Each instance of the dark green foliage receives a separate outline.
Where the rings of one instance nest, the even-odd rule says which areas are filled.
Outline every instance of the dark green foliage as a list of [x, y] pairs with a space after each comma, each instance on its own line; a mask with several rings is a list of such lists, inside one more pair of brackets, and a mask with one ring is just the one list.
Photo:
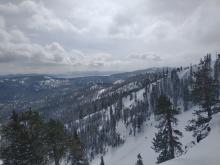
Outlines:
[[6, 126], [3, 126], [2, 131], [2, 137], [4, 142], [2, 152], [2, 157], [5, 165], [30, 165], [28, 164], [37, 165], [42, 165], [47, 163], [47, 158], [44, 156], [47, 155], [47, 151], [44, 143], [45, 139], [43, 126], [43, 122], [39, 114], [30, 110], [26, 112], [25, 112], [20, 115], [14, 112], [13, 113], [9, 122]]
[[100, 165], [104, 165], [104, 160], [102, 155], [101, 157], [101, 161]]
[[171, 76], [172, 88], [172, 95], [174, 106], [177, 106], [177, 104], [180, 92], [180, 82], [179, 78], [177, 74], [177, 70], [175, 69], [174, 68], [171, 72]]
[[217, 88], [218, 88], [216, 92], [217, 96], [218, 100], [219, 99], [220, 93], [220, 54], [218, 54], [218, 56], [214, 66], [214, 78], [217, 83]]
[[197, 72], [194, 73], [194, 78], [192, 94], [194, 102], [199, 104], [200, 106], [201, 104], [202, 109], [199, 110], [200, 113], [204, 112], [207, 113], [208, 118], [211, 119], [212, 115], [212, 111], [211, 107], [216, 103], [216, 98], [217, 82], [213, 79], [212, 75], [211, 62], [211, 55], [208, 54], [204, 59], [204, 60], [200, 66], [200, 67]]
[[160, 119], [160, 122], [158, 127], [159, 129], [158, 133], [156, 133], [154, 138], [153, 139], [153, 146], [152, 148], [156, 151], [154, 152], [160, 153], [157, 159], [157, 163], [159, 163], [172, 159], [177, 155], [179, 155], [183, 152], [181, 147], [182, 145], [179, 141], [179, 136], [182, 136], [182, 133], [178, 130], [176, 130], [172, 127], [177, 124], [177, 119], [173, 116], [178, 113], [178, 111], [172, 107], [172, 104], [169, 99], [165, 96], [160, 96], [157, 101], [157, 104], [156, 115], [158, 115]]
[[[9, 122], [3, 126], [1, 131], [2, 137], [1, 157], [4, 165], [45, 165], [52, 161], [57, 165], [60, 165], [60, 160], [66, 156], [70, 155], [70, 150], [72, 155], [77, 155], [81, 149], [79, 141], [76, 137], [67, 132], [63, 125], [60, 121], [56, 120], [50, 120], [49, 122], [45, 122], [40, 115], [36, 112], [30, 110], [25, 112], [19, 113], [13, 112]], [[72, 147], [73, 142], [75, 148]], [[81, 161], [83, 156], [81, 154]], [[75, 149], [78, 148], [78, 150]]]
[[76, 131], [75, 130], [73, 134], [69, 134], [68, 137], [68, 143], [67, 143], [69, 147], [69, 158], [71, 161], [73, 165], [88, 165], [87, 159], [85, 159], [84, 154], [84, 150], [79, 137]]
[[136, 165], [143, 165], [143, 163], [142, 158], [140, 152], [137, 156], [137, 160], [138, 159], [136, 163]]
[[[197, 109], [196, 109], [194, 114], [197, 118], [190, 120], [190, 123], [186, 128], [187, 131], [193, 131], [193, 136], [200, 136], [201, 134], [207, 134], [207, 128], [209, 124], [208, 124], [212, 117], [213, 112], [212, 107], [216, 103], [217, 99], [217, 81], [214, 80], [212, 76], [211, 61], [211, 55], [209, 54], [203, 58], [205, 60], [201, 60], [199, 68], [194, 74], [193, 88], [192, 91], [193, 101], [201, 106]], [[204, 135], [202, 136], [205, 137]]]
[[64, 126], [61, 122], [57, 120], [53, 120], [51, 119], [46, 125], [46, 131], [47, 129], [46, 138], [47, 138], [46, 141], [48, 148], [49, 156], [54, 160], [55, 164], [55, 165], [59, 165], [60, 163], [61, 158], [64, 156], [68, 146], [67, 145], [67, 137], [68, 137], [66, 132], [64, 128]]

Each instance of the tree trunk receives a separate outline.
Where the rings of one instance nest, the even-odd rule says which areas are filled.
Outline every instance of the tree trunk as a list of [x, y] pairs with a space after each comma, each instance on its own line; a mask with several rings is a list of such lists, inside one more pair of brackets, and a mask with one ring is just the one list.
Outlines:
[[55, 158], [55, 165], [59, 165], [59, 158]]
[[171, 153], [170, 157], [171, 155], [170, 159], [173, 159], [175, 157], [174, 148], [174, 141], [172, 133], [171, 118], [171, 116], [169, 112], [168, 111], [167, 118], [168, 130], [169, 134], [169, 138], [170, 142], [169, 140], [170, 150], [170, 155]]
[[211, 119], [212, 117], [212, 111], [211, 106], [207, 108], [208, 118]]
[[55, 165], [59, 165], [60, 159], [58, 155], [59, 155], [56, 150], [55, 148], [54, 151], [54, 155]]

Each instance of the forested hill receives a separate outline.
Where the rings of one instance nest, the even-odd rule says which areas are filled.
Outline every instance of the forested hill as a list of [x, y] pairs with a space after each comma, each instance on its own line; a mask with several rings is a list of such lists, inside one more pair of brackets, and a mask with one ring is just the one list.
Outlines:
[[[210, 68], [206, 73], [204, 69], [204, 75], [208, 75], [208, 78], [212, 78], [217, 86], [220, 79], [220, 57], [212, 61], [209, 54], [197, 64], [185, 67], [169, 68], [154, 68], [141, 71], [131, 72], [106, 76], [95, 76], [80, 78], [58, 78], [46, 75], [12, 76], [5, 76], [0, 78], [0, 92], [3, 93], [0, 97], [0, 109], [2, 117], [2, 122], [6, 122], [8, 117], [12, 110], [19, 112], [24, 111], [30, 107], [34, 110], [40, 112], [47, 119], [51, 118], [58, 119], [64, 122], [65, 126], [70, 132], [76, 129], [84, 146], [85, 151], [89, 160], [96, 164], [99, 162], [99, 156], [103, 155], [110, 159], [114, 160], [114, 154], [110, 156], [110, 150], [113, 154], [116, 151], [133, 152], [135, 145], [131, 142], [132, 138], [142, 138], [137, 145], [152, 149], [152, 144], [146, 147], [143, 138], [149, 138], [152, 143], [155, 123], [161, 118], [164, 114], [158, 112], [158, 99], [162, 95], [168, 98], [168, 103], [173, 105], [169, 107], [175, 107], [175, 113], [190, 113], [182, 128], [188, 125], [187, 121], [193, 117], [191, 112], [197, 108], [193, 108], [202, 104], [197, 100], [202, 98], [193, 97], [196, 95], [200, 96], [200, 90], [193, 94], [195, 83], [198, 78], [195, 73], [199, 73], [204, 68]], [[215, 104], [210, 101], [212, 113], [218, 112], [219, 108], [217, 103], [219, 100], [219, 85], [214, 91]], [[150, 137], [145, 136], [147, 129], [146, 125], [151, 126], [152, 130]], [[180, 154], [189, 150], [184, 143], [182, 151]], [[155, 154], [154, 156], [154, 162], [158, 161]], [[136, 157], [137, 152], [131, 153]], [[197, 128], [188, 127], [188, 130]], [[128, 159], [122, 156], [120, 159]], [[122, 161], [118, 159], [118, 165]], [[208, 135], [205, 131], [204, 137]], [[125, 154], [126, 157], [132, 154]], [[208, 123], [211, 119], [212, 118], [208, 118]], [[112, 163], [110, 160], [107, 165]], [[211, 84], [202, 84], [206, 86]]]

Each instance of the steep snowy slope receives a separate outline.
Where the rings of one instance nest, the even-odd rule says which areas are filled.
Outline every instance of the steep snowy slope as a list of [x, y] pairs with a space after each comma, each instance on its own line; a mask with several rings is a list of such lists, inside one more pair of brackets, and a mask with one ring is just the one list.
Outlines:
[[170, 161], [166, 162], [160, 165], [219, 165], [220, 163], [220, 152], [219, 154], [220, 145], [219, 141], [220, 137], [220, 114], [216, 114], [218, 115], [214, 116], [210, 124], [211, 128], [211, 132], [209, 136], [203, 140], [189, 151], [186, 155], [180, 157]]
[[[104, 157], [105, 163], [105, 165], [135, 165], [137, 154], [141, 154], [143, 158], [143, 161], [145, 165], [155, 165], [157, 155], [151, 147], [152, 145], [152, 140], [154, 136], [154, 134], [157, 130], [154, 126], [158, 124], [157, 123], [152, 115], [150, 119], [145, 123], [145, 127], [143, 133], [141, 133], [134, 137], [130, 136], [122, 146], [117, 148], [110, 148], [107, 153]], [[192, 117], [192, 110], [187, 111], [183, 113], [177, 116], [177, 117], [179, 121], [178, 128], [182, 131], [184, 135], [181, 141], [184, 147], [185, 146], [190, 146], [192, 140], [194, 140], [191, 134], [191, 133], [185, 131], [185, 127], [187, 123]], [[90, 163], [92, 164], [90, 165], [99, 165], [100, 161], [100, 157], [98, 157]]]
[[[220, 114], [215, 115], [210, 123], [211, 131], [210, 135], [199, 143], [193, 145], [192, 141], [195, 141], [190, 133], [185, 131], [185, 126], [189, 120], [192, 116], [192, 111], [188, 111], [183, 113], [178, 116], [179, 123], [178, 128], [182, 131], [184, 136], [181, 140], [183, 147], [185, 146], [192, 147], [183, 155], [172, 160], [163, 163], [160, 165], [219, 165], [220, 159], [219, 151], [220, 147], [219, 138], [220, 140]], [[156, 130], [154, 126], [156, 123], [152, 117], [146, 124], [144, 133], [139, 135], [135, 137], [129, 137], [125, 144], [117, 149], [110, 149], [104, 157], [105, 163], [107, 165], [135, 165], [137, 155], [139, 152], [142, 156], [144, 165], [156, 165], [156, 160], [157, 154], [151, 149], [152, 143], [152, 139]], [[91, 165], [99, 165], [101, 159], [97, 158], [91, 162]]]

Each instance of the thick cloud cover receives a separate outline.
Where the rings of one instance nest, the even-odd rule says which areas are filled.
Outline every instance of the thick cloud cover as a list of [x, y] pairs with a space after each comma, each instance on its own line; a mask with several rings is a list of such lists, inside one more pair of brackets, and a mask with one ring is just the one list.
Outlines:
[[84, 1], [72, 0], [1, 0], [0, 5], [0, 74], [33, 72], [42, 73], [49, 72], [53, 73], [77, 71], [98, 70], [130, 70], [139, 69], [156, 66], [168, 66], [187, 65], [190, 63], [196, 62], [205, 54], [209, 52], [214, 53], [220, 50], [220, 35], [219, 31], [220, 27], [220, 0], [193, 0], [189, 1], [175, 0], [138, 0], [134, 1], [120, 0], [82, 0]]

